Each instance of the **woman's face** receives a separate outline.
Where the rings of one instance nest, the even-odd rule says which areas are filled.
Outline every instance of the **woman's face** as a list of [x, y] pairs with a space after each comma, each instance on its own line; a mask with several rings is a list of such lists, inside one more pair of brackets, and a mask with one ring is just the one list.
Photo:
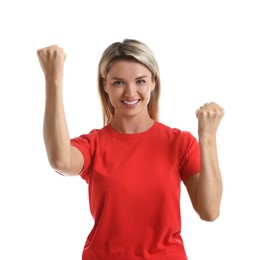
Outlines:
[[104, 81], [104, 89], [108, 94], [111, 103], [114, 108], [114, 118], [138, 117], [140, 119], [149, 118], [147, 106], [150, 100], [150, 96], [155, 87], [155, 83], [150, 70], [143, 65], [135, 61], [121, 61], [123, 60], [113, 63]]

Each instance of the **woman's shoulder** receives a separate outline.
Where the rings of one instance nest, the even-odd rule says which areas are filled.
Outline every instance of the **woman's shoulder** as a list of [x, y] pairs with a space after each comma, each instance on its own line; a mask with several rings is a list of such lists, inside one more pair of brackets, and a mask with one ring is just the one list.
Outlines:
[[179, 138], [179, 137], [183, 139], [191, 138], [195, 138], [195, 136], [188, 130], [181, 129], [176, 127], [173, 127], [163, 123], [159, 122], [158, 121], [158, 125], [159, 131], [157, 131], [161, 134], [170, 136]]
[[87, 132], [85, 130], [85, 132], [78, 135], [70, 139], [74, 142], [74, 141], [77, 142], [94, 142], [97, 138], [98, 140], [98, 136], [100, 132], [101, 132], [103, 128], [94, 128], [92, 129]]
[[158, 126], [160, 130], [167, 132], [172, 133], [177, 135], [187, 131], [182, 130], [176, 127], [173, 127], [168, 125], [161, 122], [158, 122]]

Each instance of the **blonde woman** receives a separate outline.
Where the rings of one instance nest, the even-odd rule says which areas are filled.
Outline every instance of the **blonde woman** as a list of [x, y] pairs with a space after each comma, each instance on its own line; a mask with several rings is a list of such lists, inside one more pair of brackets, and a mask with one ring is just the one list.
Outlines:
[[104, 127], [71, 139], [65, 117], [62, 93], [63, 70], [65, 55], [63, 49], [55, 45], [38, 50], [38, 56], [45, 76], [46, 86], [46, 100], [44, 122], [44, 141], [50, 164], [55, 171], [68, 176], [80, 176], [88, 183], [90, 207], [95, 223], [87, 239], [82, 255], [82, 260], [131, 260], [135, 259], [186, 260], [187, 256], [181, 235], [180, 198], [180, 186], [182, 181], [185, 185], [195, 210], [203, 220], [212, 221], [218, 218], [222, 193], [222, 180], [218, 162], [216, 132], [224, 113], [224, 109], [214, 102], [204, 104], [196, 112], [198, 123], [198, 140], [189, 132], [169, 127], [158, 121], [158, 105], [160, 93], [160, 78], [158, 65], [153, 53], [147, 45], [137, 40], [126, 39], [122, 42], [116, 42], [107, 47], [100, 60], [98, 70], [98, 87], [103, 109]]

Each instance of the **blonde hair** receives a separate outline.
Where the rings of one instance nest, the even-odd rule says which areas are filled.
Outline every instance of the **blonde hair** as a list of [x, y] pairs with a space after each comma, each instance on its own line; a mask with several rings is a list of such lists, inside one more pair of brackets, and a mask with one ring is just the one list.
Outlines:
[[104, 81], [113, 63], [118, 60], [132, 60], [138, 62], [146, 67], [150, 70], [152, 74], [153, 80], [155, 80], [155, 89], [152, 91], [149, 103], [148, 104], [148, 112], [150, 117], [154, 120], [158, 120], [159, 105], [160, 87], [160, 77], [159, 68], [157, 62], [153, 53], [147, 45], [137, 40], [130, 39], [126, 39], [122, 42], [116, 42], [107, 47], [103, 53], [98, 66], [98, 90], [100, 95], [100, 99], [102, 104], [103, 120], [104, 126], [110, 123], [114, 115], [114, 107], [111, 105], [108, 94], [104, 91]]

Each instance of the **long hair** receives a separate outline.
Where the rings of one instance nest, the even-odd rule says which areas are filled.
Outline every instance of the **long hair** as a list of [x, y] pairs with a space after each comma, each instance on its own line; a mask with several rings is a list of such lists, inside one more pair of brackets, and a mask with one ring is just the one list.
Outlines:
[[159, 105], [160, 87], [160, 77], [159, 68], [157, 62], [153, 53], [147, 45], [137, 40], [131, 39], [126, 39], [122, 42], [116, 42], [107, 47], [103, 53], [98, 66], [98, 90], [100, 95], [100, 99], [102, 104], [103, 120], [104, 126], [110, 123], [114, 115], [114, 107], [111, 105], [108, 94], [104, 91], [104, 81], [113, 63], [118, 60], [132, 60], [138, 62], [148, 68], [151, 72], [152, 76], [155, 81], [155, 89], [151, 92], [151, 96], [148, 105], [148, 112], [150, 117], [154, 120], [158, 120]]

